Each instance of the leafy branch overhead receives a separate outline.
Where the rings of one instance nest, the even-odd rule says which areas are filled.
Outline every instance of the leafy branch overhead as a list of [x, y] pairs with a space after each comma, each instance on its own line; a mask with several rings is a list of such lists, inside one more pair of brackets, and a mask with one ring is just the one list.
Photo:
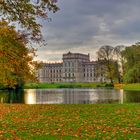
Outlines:
[[38, 22], [37, 24], [37, 18], [43, 18], [47, 19], [48, 17], [48, 12], [46, 11], [50, 11], [55, 12], [60, 9], [56, 6], [56, 0], [0, 0], [0, 9], [1, 17], [9, 21], [10, 22], [18, 22], [18, 24], [20, 24], [22, 28], [26, 29], [28, 31], [28, 35], [32, 36], [31, 37], [31, 39], [38, 41], [42, 39], [41, 30], [40, 31], [41, 26]]

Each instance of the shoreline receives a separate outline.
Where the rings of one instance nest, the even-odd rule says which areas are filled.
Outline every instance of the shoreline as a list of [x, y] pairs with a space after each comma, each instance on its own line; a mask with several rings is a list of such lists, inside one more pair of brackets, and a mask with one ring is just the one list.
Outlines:
[[114, 84], [114, 86], [109, 83], [27, 83], [29, 84], [25, 84], [24, 89], [46, 89], [53, 88], [51, 89], [71, 88], [107, 88], [122, 89], [126, 91], [140, 91], [140, 83], [124, 84]]
[[[27, 83], [27, 85], [26, 83], [22, 89], [55, 89], [70, 88], [103, 88], [110, 89], [108, 88], [115, 89], [122, 89], [126, 91], [140, 91], [140, 83], [123, 84], [114, 84], [114, 86], [109, 83]], [[1, 88], [0, 90], [6, 90], [8, 89]]]
[[113, 85], [112, 85], [108, 83], [32, 83], [28, 84], [25, 84], [24, 89], [40, 89], [38, 88], [42, 89], [46, 89], [50, 88], [57, 89], [61, 88], [59, 89], [64, 88], [114, 88]]

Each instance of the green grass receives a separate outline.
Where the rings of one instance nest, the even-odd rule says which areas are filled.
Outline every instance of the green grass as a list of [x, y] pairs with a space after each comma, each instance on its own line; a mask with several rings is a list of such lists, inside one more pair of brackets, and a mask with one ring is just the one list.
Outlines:
[[104, 83], [27, 83], [29, 84], [25, 84], [24, 88], [27, 89], [33, 89], [42, 88], [40, 89], [47, 88], [90, 88], [105, 87], [110, 87], [110, 84]]
[[140, 104], [126, 104], [120, 105], [116, 104], [112, 104], [104, 105], [106, 104], [94, 105], [16, 105], [0, 104], [0, 139], [25, 139], [31, 140], [29, 139], [36, 140], [60, 140], [58, 139], [67, 140], [87, 140], [85, 139], [92, 140], [103, 140], [101, 139], [110, 140], [114, 139], [121, 140], [131, 140], [133, 139], [138, 140], [140, 137]]
[[139, 91], [140, 91], [140, 83], [136, 83], [132, 84], [127, 84], [123, 85], [123, 89], [126, 90]]

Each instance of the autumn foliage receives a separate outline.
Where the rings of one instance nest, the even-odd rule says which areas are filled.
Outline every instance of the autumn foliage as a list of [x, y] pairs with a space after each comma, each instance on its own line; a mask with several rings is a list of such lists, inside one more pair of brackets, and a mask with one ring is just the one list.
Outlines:
[[22, 29], [26, 30], [26, 34], [30, 34], [30, 39], [32, 39], [38, 41], [42, 39], [41, 30], [40, 31], [41, 25], [41, 24], [37, 22], [37, 18], [41, 18], [48, 19], [48, 11], [56, 12], [59, 8], [57, 7], [55, 3], [58, 1], [54, 0], [0, 0], [0, 17], [1, 17], [9, 21], [10, 22], [15, 22], [19, 24]]
[[34, 53], [34, 49], [30, 49], [26, 47], [26, 41], [24, 37], [19, 33], [17, 32], [13, 26], [8, 26], [8, 24], [6, 21], [2, 20], [0, 23], [0, 85], [2, 85], [9, 88], [19, 86], [25, 82], [31, 80], [35, 81], [34, 80], [36, 79], [35, 74], [35, 63], [31, 60], [33, 60]]

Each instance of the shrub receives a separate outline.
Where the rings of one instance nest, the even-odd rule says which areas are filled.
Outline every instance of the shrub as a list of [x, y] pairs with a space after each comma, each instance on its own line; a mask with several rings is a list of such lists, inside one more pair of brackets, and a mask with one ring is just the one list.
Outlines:
[[106, 83], [105, 86], [106, 87], [114, 87], [114, 84], [110, 83]]

